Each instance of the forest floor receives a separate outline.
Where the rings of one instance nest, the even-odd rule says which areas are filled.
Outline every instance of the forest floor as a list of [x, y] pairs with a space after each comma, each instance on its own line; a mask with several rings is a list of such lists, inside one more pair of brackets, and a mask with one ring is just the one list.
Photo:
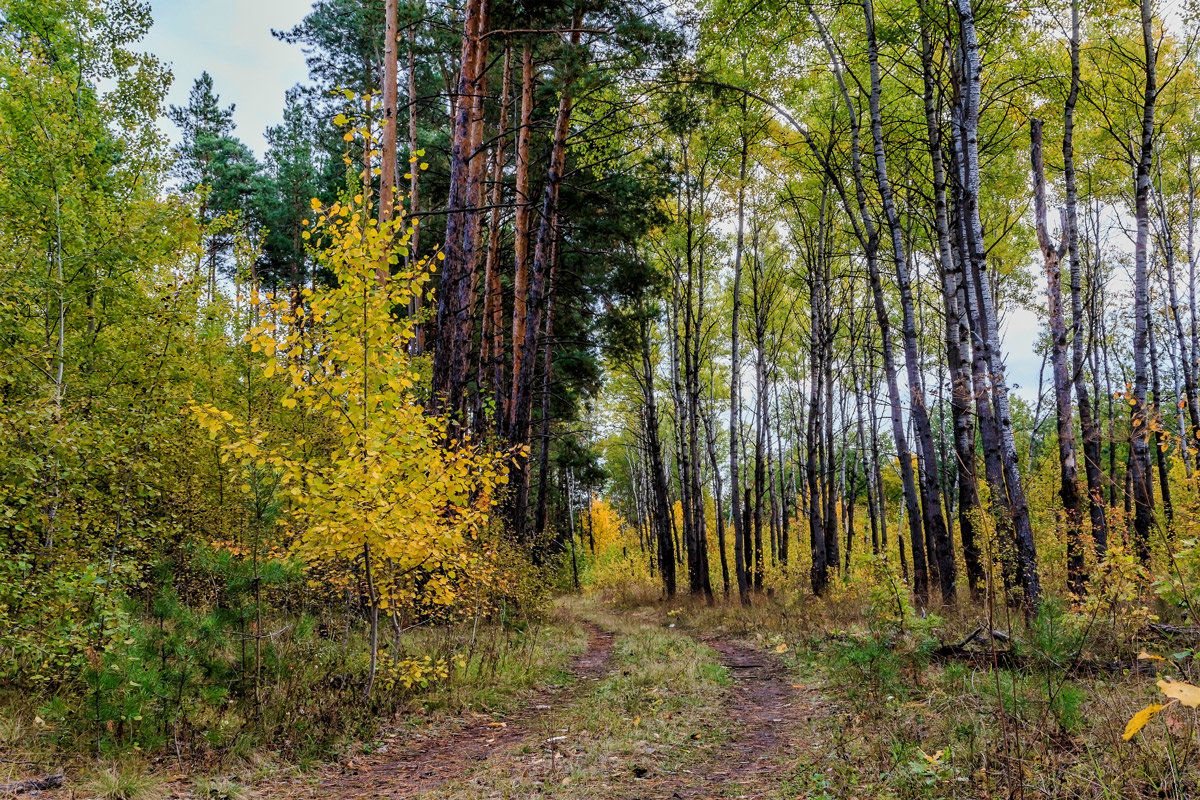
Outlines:
[[814, 727], [830, 712], [818, 689], [794, 675], [768, 643], [748, 641], [719, 630], [689, 631], [675, 625], [662, 609], [647, 608], [618, 614], [595, 603], [575, 601], [563, 605], [566, 615], [588, 630], [587, 649], [573, 661], [567, 683], [534, 689], [507, 713], [466, 715], [445, 719], [423, 728], [405, 727], [382, 731], [375, 751], [294, 777], [276, 778], [252, 787], [262, 798], [518, 798], [535, 796], [565, 798], [777, 798], [806, 796], [793, 776], [809, 769], [814, 761]]
[[[136, 765], [123, 765], [134, 783], [87, 781], [87, 764], [61, 764], [65, 786], [40, 794], [41, 800], [164, 800], [345, 800], [531, 798], [626, 800], [727, 798], [905, 800], [1011, 797], [1114, 798], [1200, 798], [1200, 717], [1189, 708], [1168, 708], [1132, 741], [1122, 740], [1126, 722], [1157, 697], [1156, 672], [1200, 683], [1179, 643], [1155, 642], [1150, 668], [1066, 670], [1084, 654], [1064, 615], [1045, 612], [1033, 628], [1014, 628], [1009, 644], [1018, 668], [991, 668], [984, 646], [960, 659], [936, 657], [942, 643], [967, 641], [981, 629], [975, 608], [949, 618], [912, 617], [901, 631], [852, 596], [820, 604], [766, 596], [749, 607], [630, 597], [620, 604], [579, 597], [561, 598], [549, 616], [515, 632], [497, 624], [487, 636], [524, 641], [489, 677], [428, 689], [396, 716], [382, 721], [369, 741], [344, 742], [335, 760], [289, 762], [275, 754], [255, 752], [217, 764], [153, 762], [138, 785]], [[8, 760], [14, 779], [43, 774], [50, 763]]]

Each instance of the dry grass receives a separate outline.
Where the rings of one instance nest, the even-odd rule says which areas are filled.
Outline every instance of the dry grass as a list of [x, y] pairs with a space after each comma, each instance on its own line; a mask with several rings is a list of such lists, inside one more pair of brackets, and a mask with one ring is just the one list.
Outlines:
[[[842, 588], [828, 601], [777, 592], [774, 597], [756, 596], [749, 608], [723, 601], [711, 606], [688, 599], [672, 602], [671, 611], [686, 629], [725, 631], [785, 644], [798, 680], [818, 682], [838, 712], [831, 717], [812, 720], [809, 734], [817, 747], [781, 774], [777, 797], [938, 798], [942, 797], [1189, 798], [1200, 796], [1200, 764], [1196, 750], [1196, 710], [1174, 706], [1128, 743], [1121, 738], [1127, 721], [1139, 709], [1161, 700], [1150, 665], [1181, 680], [1193, 679], [1192, 654], [1181, 644], [1130, 638], [1120, 620], [1062, 610], [1052, 602], [1030, 626], [1006, 610], [996, 625], [1011, 633], [1018, 662], [1013, 668], [987, 666], [986, 659], [974, 662], [934, 658], [937, 645], [960, 641], [980, 624], [981, 610], [969, 607], [939, 616], [906, 614], [903, 627], [880, 608], [880, 597]], [[1137, 664], [1136, 655], [1143, 647], [1174, 658]]]
[[568, 612], [616, 633], [611, 672], [575, 701], [541, 719], [536, 730], [514, 754], [494, 757], [473, 773], [431, 792], [427, 796], [457, 800], [471, 798], [544, 796], [561, 798], [640, 797], [657, 781], [672, 779], [690, 764], [697, 764], [715, 754], [730, 733], [731, 721], [722, 712], [721, 698], [730, 679], [713, 651], [667, 621], [661, 609], [645, 606], [623, 613], [577, 597], [563, 602]]
[[136, 764], [117, 765], [98, 771], [86, 785], [88, 794], [100, 800], [159, 800], [166, 795], [166, 782], [161, 778], [145, 772]]

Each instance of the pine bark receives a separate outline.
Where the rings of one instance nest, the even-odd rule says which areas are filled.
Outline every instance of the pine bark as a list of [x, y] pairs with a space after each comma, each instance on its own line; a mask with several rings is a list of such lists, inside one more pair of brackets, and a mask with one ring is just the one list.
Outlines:
[[468, 0], [464, 15], [464, 27], [452, 139], [447, 219], [442, 278], [438, 294], [437, 323], [430, 408], [435, 411], [459, 415], [464, 410], [465, 392], [474, 321], [475, 279], [465, 247], [470, 217], [478, 213], [471, 210], [468, 191], [475, 129], [473, 114], [478, 58], [487, 11], [487, 0]]
[[514, 199], [515, 208], [514, 227], [514, 266], [511, 391], [508, 406], [507, 426], [511, 429], [516, 425], [514, 416], [517, 387], [525, 370], [523, 350], [520, 345], [524, 342], [528, 315], [528, 296], [530, 279], [530, 245], [533, 215], [533, 201], [530, 195], [530, 146], [533, 122], [535, 73], [531, 40], [524, 41], [522, 53], [522, 80], [520, 120], [518, 124], [515, 160]]
[[[524, 450], [515, 457], [510, 474], [515, 491], [511, 518], [515, 529], [521, 536], [525, 530], [529, 488], [529, 462], [527, 449], [530, 438], [534, 375], [530, 368], [536, 357], [553, 246], [556, 235], [558, 198], [564, 169], [573, 105], [573, 77], [567, 74], [562, 85], [541, 209], [541, 216], [536, 240], [528, 290], [526, 317], [523, 340], [514, 343], [514, 349], [520, 348], [523, 367], [518, 375], [514, 368], [513, 383], [514, 394], [510, 440]], [[576, 17], [570, 43], [574, 47], [579, 45], [581, 21]]]

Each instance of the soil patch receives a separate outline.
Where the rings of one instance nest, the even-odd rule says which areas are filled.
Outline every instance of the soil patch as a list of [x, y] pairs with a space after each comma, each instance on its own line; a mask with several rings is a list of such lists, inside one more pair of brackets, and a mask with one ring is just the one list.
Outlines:
[[719, 756], [689, 768], [668, 786], [655, 786], [655, 796], [669, 798], [766, 798], [779, 790], [779, 775], [799, 760], [806, 751], [804, 736], [809, 721], [823, 713], [818, 689], [795, 683], [788, 669], [776, 653], [729, 639], [698, 637], [718, 653], [733, 682], [726, 699], [731, 733], [729, 740], [721, 746]]

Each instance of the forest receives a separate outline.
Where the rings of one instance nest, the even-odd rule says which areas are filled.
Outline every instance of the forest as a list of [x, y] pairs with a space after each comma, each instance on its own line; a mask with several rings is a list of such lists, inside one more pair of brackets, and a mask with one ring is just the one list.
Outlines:
[[[149, 0], [0, 0], [0, 796], [129, 800], [333, 797], [1188, 798], [1200, 796], [1200, 615], [1200, 241], [1200, 20], [1191, 4], [1143, 0], [305, 0], [301, 21], [268, 34], [306, 60], [257, 153], [213, 74], [176, 74], [170, 55], [145, 48], [155, 17]], [[175, 82], [190, 87], [185, 104], [167, 99]]]

